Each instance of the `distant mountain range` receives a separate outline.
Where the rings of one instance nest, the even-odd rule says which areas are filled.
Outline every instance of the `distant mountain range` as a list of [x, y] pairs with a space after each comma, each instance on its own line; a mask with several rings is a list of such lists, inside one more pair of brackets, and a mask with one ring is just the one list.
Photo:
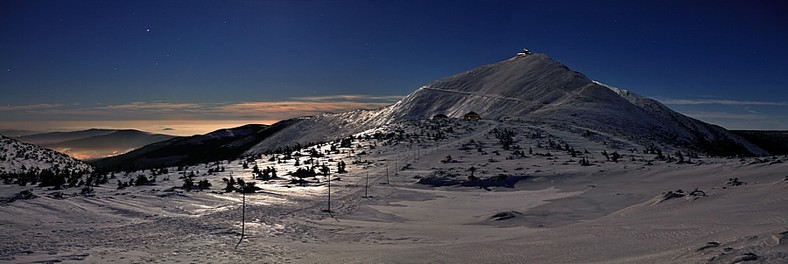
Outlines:
[[117, 156], [92, 161], [88, 163], [100, 168], [112, 170], [131, 170], [194, 164], [221, 160], [234, 159], [242, 155], [245, 151], [266, 138], [293, 124], [298, 123], [301, 119], [291, 119], [278, 122], [272, 125], [265, 125], [251, 124], [233, 128], [217, 130], [207, 134], [187, 137], [177, 137], [151, 144], [136, 150]]
[[[0, 173], [24, 173], [57, 167], [61, 169], [86, 171], [96, 168], [107, 170], [133, 170], [186, 165], [238, 158], [247, 150], [264, 139], [282, 129], [300, 121], [301, 119], [283, 120], [272, 125], [251, 124], [233, 128], [221, 129], [202, 135], [183, 137], [155, 134], [134, 130], [91, 129], [82, 131], [46, 133], [26, 136], [21, 138], [41, 145], [34, 144], [0, 135]], [[131, 147], [131, 151], [114, 156], [82, 161], [65, 154], [83, 153], [100, 154]], [[61, 152], [57, 149], [67, 149]]]
[[106, 135], [116, 131], [111, 129], [97, 129], [92, 129], [76, 131], [56, 132], [51, 132], [35, 134], [32, 134], [16, 137], [16, 139], [29, 143], [41, 145], [45, 144], [49, 144], [63, 142], [73, 140], [86, 138], [96, 136]]
[[170, 135], [154, 134], [142, 131], [127, 129], [123, 130], [103, 129], [91, 129], [71, 132], [54, 132], [28, 135], [17, 137], [18, 140], [29, 143], [35, 144], [64, 153], [81, 160], [89, 160], [118, 155], [147, 145], [153, 143], [168, 140], [174, 137]]

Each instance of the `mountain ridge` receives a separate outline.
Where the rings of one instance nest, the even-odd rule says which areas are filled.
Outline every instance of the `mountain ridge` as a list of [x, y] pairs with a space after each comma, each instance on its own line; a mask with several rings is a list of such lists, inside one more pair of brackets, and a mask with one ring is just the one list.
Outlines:
[[245, 154], [257, 154], [273, 149], [278, 146], [326, 141], [377, 127], [388, 123], [409, 120], [426, 120], [437, 114], [445, 114], [450, 117], [459, 118], [471, 111], [478, 113], [485, 119], [500, 119], [515, 118], [564, 126], [569, 126], [602, 132], [636, 141], [643, 146], [653, 144], [666, 145], [716, 155], [767, 155], [766, 151], [718, 126], [708, 124], [673, 111], [656, 101], [624, 90], [614, 88], [592, 80], [543, 54], [533, 54], [525, 56], [518, 56], [439, 79], [421, 87], [395, 104], [375, 110], [359, 110], [341, 113], [319, 115], [279, 132], [253, 147]]
[[183, 137], [177, 137], [164, 141], [154, 143], [118, 156], [91, 161], [89, 163], [99, 168], [111, 170], [128, 170], [143, 169], [172, 166], [189, 165], [205, 162], [209, 162], [237, 158], [245, 151], [272, 134], [299, 121], [298, 119], [282, 120], [272, 125], [249, 124], [238, 127], [219, 129], [206, 134]]
[[93, 128], [91, 129], [67, 132], [54, 132], [31, 135], [17, 138], [20, 140], [64, 153], [81, 160], [88, 160], [118, 155], [147, 145], [153, 143], [170, 139], [175, 136], [161, 134], [157, 134], [139, 130], [131, 129], [105, 129]]
[[79, 139], [84, 138], [109, 134], [118, 130], [110, 129], [90, 128], [90, 129], [74, 131], [64, 131], [48, 132], [17, 137], [15, 138], [24, 142], [40, 145], [43, 144], [55, 143]]

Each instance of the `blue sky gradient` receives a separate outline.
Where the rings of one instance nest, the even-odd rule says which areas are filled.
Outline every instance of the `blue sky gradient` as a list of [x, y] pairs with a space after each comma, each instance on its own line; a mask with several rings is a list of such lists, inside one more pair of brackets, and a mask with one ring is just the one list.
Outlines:
[[524, 47], [548, 55], [591, 78], [656, 99], [685, 114], [733, 129], [788, 129], [788, 4], [784, 1], [63, 1], [0, 1], [0, 128], [39, 129], [47, 122], [80, 121], [111, 121], [116, 123], [128, 120], [230, 120], [266, 122], [324, 111], [341, 111], [357, 107], [378, 107], [390, 103], [433, 80], [507, 58]]

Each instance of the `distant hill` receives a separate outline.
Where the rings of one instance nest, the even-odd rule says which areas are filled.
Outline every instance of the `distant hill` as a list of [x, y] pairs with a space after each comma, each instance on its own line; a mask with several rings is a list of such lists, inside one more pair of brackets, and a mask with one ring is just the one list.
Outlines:
[[168, 140], [174, 137], [170, 135], [156, 134], [135, 130], [90, 129], [86, 130], [69, 132], [56, 132], [24, 136], [17, 138], [21, 141], [35, 144], [61, 152], [65, 153], [75, 158], [82, 160], [88, 160], [118, 155], [157, 142]]
[[39, 134], [43, 132], [39, 131], [25, 130], [15, 129], [0, 129], [0, 134], [7, 136], [5, 137], [15, 138], [28, 135]]
[[27, 135], [15, 138], [21, 141], [33, 144], [41, 145], [46, 144], [50, 144], [85, 138], [96, 136], [106, 135], [118, 131], [111, 129], [97, 129], [93, 129], [83, 130], [78, 131], [62, 132], [53, 132], [37, 134]]
[[266, 125], [252, 124], [234, 128], [222, 129], [206, 134], [187, 137], [178, 137], [149, 145], [122, 155], [92, 161], [88, 162], [97, 167], [112, 170], [134, 170], [170, 166], [187, 165], [220, 160], [233, 159], [242, 155], [248, 149], [269, 136], [299, 121], [298, 118], [279, 122], [270, 126]]
[[755, 130], [732, 130], [732, 132], [746, 139], [756, 145], [764, 149], [773, 155], [788, 155], [788, 131], [777, 131]]

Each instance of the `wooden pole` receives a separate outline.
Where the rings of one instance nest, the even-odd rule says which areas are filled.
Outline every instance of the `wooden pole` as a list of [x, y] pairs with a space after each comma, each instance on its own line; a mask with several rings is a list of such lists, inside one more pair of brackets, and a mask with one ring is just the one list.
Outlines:
[[242, 229], [241, 236], [238, 242], [235, 247], [236, 250], [238, 246], [242, 242], [245, 232], [245, 192], [246, 191], [242, 190]]
[[328, 211], [330, 214], [331, 210], [331, 179], [329, 174], [328, 179]]
[[368, 198], [369, 197], [368, 193], [369, 181], [369, 173], [368, 171], [366, 177], [365, 194], [365, 198]]

